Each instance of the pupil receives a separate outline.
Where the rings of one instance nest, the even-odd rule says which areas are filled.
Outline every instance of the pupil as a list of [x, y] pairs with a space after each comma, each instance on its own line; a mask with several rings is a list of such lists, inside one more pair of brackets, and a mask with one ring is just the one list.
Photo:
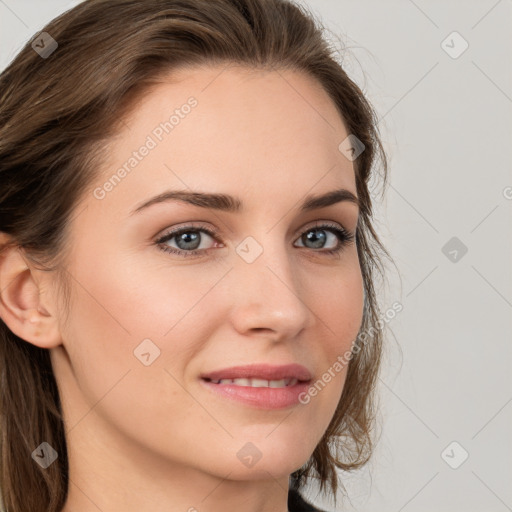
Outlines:
[[[325, 244], [325, 240], [326, 236], [324, 231], [320, 230], [311, 230], [306, 236], [307, 240], [312, 241], [315, 245], [316, 248], [321, 247], [324, 242]], [[318, 236], [314, 233], [322, 233], [320, 234], [322, 235]]]
[[[190, 235], [191, 231], [186, 233], [181, 233], [183, 234], [179, 235], [177, 241], [177, 245], [182, 249], [196, 249], [198, 246], [197, 241], [198, 243], [199, 237], [198, 233], [193, 233], [191, 237]], [[180, 242], [185, 242], [185, 246], [180, 245]], [[190, 243], [192, 243], [192, 247], [189, 246]], [[191, 241], [189, 240], [192, 239]], [[195, 247], [194, 245], [195, 242]]]

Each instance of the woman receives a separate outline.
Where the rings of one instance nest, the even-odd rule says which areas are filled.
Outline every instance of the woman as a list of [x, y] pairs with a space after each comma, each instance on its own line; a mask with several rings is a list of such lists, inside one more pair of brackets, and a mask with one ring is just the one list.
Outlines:
[[0, 76], [0, 167], [1, 487], [5, 511], [76, 511], [284, 511], [317, 510], [300, 495], [307, 481], [317, 478], [321, 489], [336, 494], [339, 469], [349, 471], [366, 464], [372, 452], [373, 392], [378, 372], [382, 339], [376, 326], [379, 310], [374, 290], [375, 272], [385, 251], [372, 227], [372, 206], [368, 185], [375, 162], [380, 159], [379, 173], [385, 178], [386, 162], [371, 105], [335, 59], [318, 23], [304, 9], [282, 0], [88, 0], [50, 22], [18, 55]]

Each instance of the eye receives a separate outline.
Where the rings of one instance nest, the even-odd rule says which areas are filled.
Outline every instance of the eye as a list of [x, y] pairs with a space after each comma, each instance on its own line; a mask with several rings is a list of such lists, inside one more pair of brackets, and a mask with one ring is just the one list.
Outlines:
[[314, 248], [322, 248], [328, 239], [329, 237], [325, 234], [330, 234], [332, 242], [335, 244], [333, 248], [321, 251], [316, 251], [325, 254], [333, 255], [341, 252], [345, 246], [354, 241], [355, 236], [344, 228], [334, 224], [324, 224], [317, 225], [306, 230], [299, 239], [304, 244], [312, 244]]
[[[188, 225], [171, 231], [161, 237], [155, 242], [162, 251], [186, 257], [201, 255], [208, 252], [210, 248], [201, 247], [205, 233], [207, 238], [218, 239], [219, 237], [216, 231], [200, 226], [192, 225]], [[316, 252], [326, 255], [333, 255], [341, 252], [344, 247], [355, 240], [356, 236], [337, 224], [323, 223], [309, 228], [303, 232], [299, 239], [302, 243], [301, 247], [310, 248], [305, 245], [312, 245], [312, 249]], [[334, 242], [334, 247], [325, 249], [324, 245], [329, 242], [329, 238]], [[174, 240], [177, 247], [170, 246], [167, 242]], [[221, 242], [220, 247], [224, 246]], [[316, 249], [323, 249], [320, 251]]]
[[[196, 255], [206, 251], [207, 249], [203, 248], [198, 250], [200, 246], [205, 232], [208, 237], [213, 238], [217, 237], [217, 233], [212, 230], [202, 227], [191, 225], [189, 225], [169, 232], [156, 241], [159, 247], [165, 252], [186, 256], [186, 257]], [[176, 243], [178, 247], [171, 247], [165, 243], [174, 239], [176, 239]]]

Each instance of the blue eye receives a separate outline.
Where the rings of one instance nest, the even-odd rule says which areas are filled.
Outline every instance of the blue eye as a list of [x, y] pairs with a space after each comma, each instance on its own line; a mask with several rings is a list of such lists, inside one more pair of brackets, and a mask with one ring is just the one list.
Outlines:
[[[218, 234], [208, 228], [189, 225], [167, 233], [160, 238], [155, 242], [162, 251], [186, 257], [197, 256], [208, 252], [209, 249], [197, 249], [201, 246], [202, 238], [201, 233], [205, 233], [210, 237], [214, 239], [218, 239]], [[306, 243], [310, 243], [318, 245], [323, 245], [328, 239], [327, 233], [334, 235], [337, 240], [336, 248], [319, 251], [314, 249], [322, 247], [313, 247], [314, 252], [320, 252], [321, 254], [334, 255], [339, 253], [349, 244], [355, 240], [355, 235], [344, 229], [334, 224], [322, 224], [309, 228], [301, 234], [300, 238], [304, 248]], [[171, 247], [165, 243], [175, 239], [178, 247]]]

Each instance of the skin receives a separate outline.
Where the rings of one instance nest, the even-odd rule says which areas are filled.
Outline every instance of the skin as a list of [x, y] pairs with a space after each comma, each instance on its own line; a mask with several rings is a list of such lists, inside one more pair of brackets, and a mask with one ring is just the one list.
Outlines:
[[[92, 184], [70, 225], [69, 254], [66, 268], [73, 280], [67, 323], [53, 273], [38, 271], [20, 250], [7, 250], [0, 264], [2, 290], [0, 314], [11, 330], [28, 342], [49, 349], [62, 400], [66, 426], [71, 483], [64, 511], [203, 511], [286, 512], [289, 475], [307, 461], [331, 421], [346, 379], [346, 367], [310, 402], [278, 410], [262, 410], [214, 395], [200, 385], [199, 373], [235, 365], [255, 363], [299, 363], [309, 368], [315, 382], [352, 344], [360, 328], [363, 311], [363, 283], [355, 242], [346, 244], [335, 257], [321, 252], [339, 245], [336, 235], [328, 231], [324, 246], [309, 245], [300, 237], [320, 221], [329, 221], [355, 234], [359, 207], [347, 201], [303, 214], [297, 209], [304, 196], [345, 188], [357, 196], [353, 163], [337, 149], [348, 134], [336, 108], [324, 90], [312, 78], [295, 71], [257, 71], [233, 66], [185, 69], [150, 92], [126, 118], [126, 125], [112, 143], [101, 179]], [[101, 201], [92, 194], [145, 142], [147, 135], [192, 95], [199, 104]], [[131, 217], [130, 211], [146, 200], [168, 189], [188, 189], [236, 195], [245, 203], [243, 213], [212, 211], [178, 201], [157, 204]], [[200, 231], [202, 255], [189, 258], [160, 251], [155, 241], [167, 231], [193, 223], [219, 230], [218, 240]], [[160, 349], [160, 356], [146, 367], [134, 355], [135, 348], [147, 337]], [[235, 249], [249, 235], [263, 247], [263, 253], [249, 265]], [[250, 468], [241, 463], [236, 453], [249, 441], [261, 452], [262, 458]], [[178, 248], [176, 237], [165, 245]]]

